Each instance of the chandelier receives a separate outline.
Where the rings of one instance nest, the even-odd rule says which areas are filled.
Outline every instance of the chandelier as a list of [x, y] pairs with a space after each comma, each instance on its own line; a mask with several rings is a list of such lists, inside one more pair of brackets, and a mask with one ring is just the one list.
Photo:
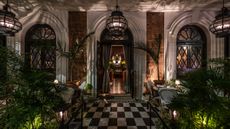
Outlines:
[[230, 35], [230, 14], [229, 10], [225, 7], [224, 6], [224, 0], [223, 1], [223, 6], [221, 11], [215, 18], [215, 19], [209, 27], [209, 30], [213, 33], [218, 37], [224, 37]]
[[111, 13], [111, 16], [107, 19], [106, 23], [106, 27], [109, 31], [111, 35], [115, 36], [119, 36], [123, 35], [125, 30], [127, 29], [128, 25], [128, 23], [125, 17], [124, 17], [122, 12], [120, 11], [119, 10], [118, 1], [116, 1], [116, 10]]
[[120, 55], [116, 54], [115, 56], [112, 56], [112, 61], [114, 65], [119, 66], [121, 64], [121, 60], [122, 60]]
[[3, 10], [0, 10], [0, 34], [6, 35], [10, 35], [12, 36], [16, 33], [22, 29], [22, 25], [17, 18], [16, 18], [14, 13], [9, 11], [10, 5], [9, 7], [8, 0], [7, 1], [7, 3], [3, 6]]

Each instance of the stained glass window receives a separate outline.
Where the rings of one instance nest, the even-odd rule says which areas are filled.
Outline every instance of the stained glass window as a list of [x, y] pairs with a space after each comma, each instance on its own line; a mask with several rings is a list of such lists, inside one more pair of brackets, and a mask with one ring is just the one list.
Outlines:
[[177, 63], [177, 74], [180, 75], [181, 75], [187, 72], [192, 71], [196, 69], [200, 68], [203, 66], [202, 61], [204, 60], [205, 56], [205, 37], [201, 29], [195, 26], [188, 25], [188, 26], [183, 27], [179, 32], [177, 36]]
[[26, 35], [26, 45], [25, 49], [26, 55], [26, 61], [28, 66], [32, 69], [49, 71], [50, 72], [55, 72], [56, 70], [56, 36], [54, 31], [49, 25], [45, 24], [37, 24], [35, 25], [29, 29]]

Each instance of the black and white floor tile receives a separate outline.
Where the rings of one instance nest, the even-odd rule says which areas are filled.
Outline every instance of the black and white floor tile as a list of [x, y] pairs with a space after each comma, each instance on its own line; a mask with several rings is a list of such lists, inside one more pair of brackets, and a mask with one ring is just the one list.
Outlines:
[[[124, 103], [119, 102], [119, 103], [114, 102], [110, 103], [105, 103], [104, 101], [100, 101], [102, 102], [92, 104], [91, 106], [87, 107], [86, 112], [84, 116], [83, 123], [83, 128], [86, 129], [150, 129], [150, 120], [148, 111], [146, 103], [131, 102], [131, 103], [126, 102]], [[155, 129], [154, 122], [154, 118], [152, 118], [151, 122], [151, 129]], [[154, 116], [153, 113], [152, 116]]]

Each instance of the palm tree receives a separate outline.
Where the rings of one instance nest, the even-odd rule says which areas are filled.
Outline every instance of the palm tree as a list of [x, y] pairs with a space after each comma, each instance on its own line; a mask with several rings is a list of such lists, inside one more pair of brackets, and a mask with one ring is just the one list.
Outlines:
[[72, 82], [72, 75], [74, 64], [76, 63], [78, 62], [76, 62], [80, 54], [79, 54], [83, 49], [84, 45], [89, 37], [95, 33], [96, 32], [91, 32], [88, 34], [79, 41], [80, 40], [76, 39], [75, 44], [74, 42], [72, 48], [69, 49], [69, 51], [66, 51], [66, 46], [62, 47], [61, 43], [59, 41], [58, 43], [57, 50], [62, 58], [63, 57], [64, 57], [68, 59], [70, 63], [70, 79]]
[[160, 50], [162, 37], [161, 34], [157, 34], [159, 35], [156, 35], [153, 43], [152, 44], [153, 47], [152, 48], [148, 47], [148, 45], [141, 42], [135, 44], [134, 48], [139, 49], [144, 51], [148, 54], [149, 54], [156, 66], [157, 70], [157, 79], [158, 81], [160, 77], [158, 76], [160, 76], [159, 73], [159, 60]]

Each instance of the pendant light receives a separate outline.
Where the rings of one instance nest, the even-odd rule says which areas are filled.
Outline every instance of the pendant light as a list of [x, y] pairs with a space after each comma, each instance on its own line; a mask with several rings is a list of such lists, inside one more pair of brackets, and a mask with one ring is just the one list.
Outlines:
[[218, 37], [225, 37], [230, 35], [230, 14], [229, 10], [225, 7], [224, 6], [224, 0], [223, 1], [223, 6], [221, 11], [215, 18], [215, 19], [209, 27], [209, 30], [213, 33]]
[[16, 17], [14, 13], [10, 11], [9, 12], [10, 7], [8, 1], [8, 0], [7, 1], [5, 5], [4, 5], [2, 10], [0, 10], [0, 34], [5, 35], [9, 35], [13, 36], [14, 34], [18, 32], [22, 29], [22, 25]]
[[112, 12], [110, 17], [107, 19], [106, 23], [106, 27], [109, 31], [112, 36], [119, 36], [123, 35], [125, 30], [127, 29], [128, 25], [128, 23], [126, 19], [123, 15], [123, 13], [119, 10], [118, 1], [119, 0], [116, 0], [116, 10]]

